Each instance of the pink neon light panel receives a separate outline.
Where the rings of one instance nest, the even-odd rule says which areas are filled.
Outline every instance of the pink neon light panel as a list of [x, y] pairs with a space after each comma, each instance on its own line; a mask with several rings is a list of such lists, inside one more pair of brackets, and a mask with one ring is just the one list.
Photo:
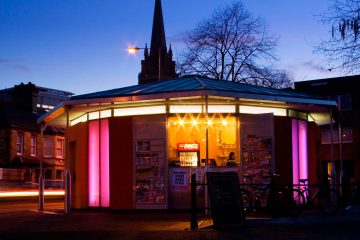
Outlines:
[[104, 119], [100, 121], [101, 125], [101, 131], [100, 144], [101, 152], [100, 157], [101, 161], [100, 162], [100, 184], [101, 188], [100, 194], [101, 206], [104, 207], [109, 207], [110, 205], [110, 198], [109, 193], [110, 195], [109, 174], [109, 123], [108, 119]]
[[109, 207], [110, 192], [109, 185], [109, 128], [108, 119], [89, 121], [89, 147], [88, 145], [89, 153], [89, 178], [88, 182], [89, 192], [89, 206], [96, 207]]
[[299, 184], [299, 143], [298, 124], [298, 120], [294, 119], [292, 119], [292, 163], [293, 169], [292, 167], [293, 175], [293, 184]]
[[299, 184], [299, 179], [308, 179], [308, 157], [307, 134], [307, 122], [295, 119], [292, 119], [292, 145], [293, 179], [293, 184]]

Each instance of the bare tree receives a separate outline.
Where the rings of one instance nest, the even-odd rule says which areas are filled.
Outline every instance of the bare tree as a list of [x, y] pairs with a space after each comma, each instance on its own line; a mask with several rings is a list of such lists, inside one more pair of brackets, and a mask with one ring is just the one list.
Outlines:
[[217, 79], [278, 88], [291, 87], [292, 81], [286, 71], [281, 71], [274, 68], [274, 63], [277, 59], [274, 53], [274, 49], [277, 41], [274, 36], [268, 34], [266, 30], [264, 22], [259, 18], [252, 17], [239, 1], [229, 6], [217, 9], [211, 17], [200, 22], [196, 28], [190, 32], [185, 40], [186, 46], [186, 50], [181, 54], [177, 64], [179, 75], [190, 74], [196, 74], [205, 75]]
[[360, 72], [360, 5], [360, 0], [333, 0], [328, 12], [320, 17], [323, 24], [330, 25], [331, 31], [331, 36], [329, 36], [329, 40], [324, 40], [316, 47], [316, 51], [325, 55], [334, 66], [334, 68], [339, 68], [349, 73], [353, 73]]

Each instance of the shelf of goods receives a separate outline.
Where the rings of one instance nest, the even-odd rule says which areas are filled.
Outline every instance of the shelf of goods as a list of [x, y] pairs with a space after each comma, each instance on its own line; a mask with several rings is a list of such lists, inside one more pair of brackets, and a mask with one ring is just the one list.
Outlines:
[[167, 166], [165, 162], [164, 141], [161, 139], [142, 139], [134, 141], [136, 146], [135, 153], [135, 200], [136, 204], [167, 204], [166, 178], [167, 180]]

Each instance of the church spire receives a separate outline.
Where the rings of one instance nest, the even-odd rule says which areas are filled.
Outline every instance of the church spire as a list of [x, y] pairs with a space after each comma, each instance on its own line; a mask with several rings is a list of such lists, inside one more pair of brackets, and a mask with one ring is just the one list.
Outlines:
[[148, 53], [148, 49], [146, 46], [144, 53], [144, 60], [141, 61], [141, 71], [138, 77], [138, 83], [140, 84], [154, 82], [171, 78], [177, 77], [175, 69], [175, 63], [172, 59], [172, 53], [171, 46], [168, 53], [167, 50], [162, 10], [161, 0], [155, 0], [154, 16], [153, 21], [151, 41], [150, 48], [150, 54]]
[[166, 41], [165, 34], [163, 17], [162, 10], [161, 0], [156, 0], [155, 4], [152, 30], [151, 45], [150, 50], [153, 54], [159, 52], [159, 49], [165, 49], [166, 52]]

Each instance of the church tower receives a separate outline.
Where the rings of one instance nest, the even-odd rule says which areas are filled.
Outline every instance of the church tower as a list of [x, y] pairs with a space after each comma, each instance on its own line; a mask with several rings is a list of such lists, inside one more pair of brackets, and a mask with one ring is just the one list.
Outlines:
[[155, 5], [151, 39], [150, 52], [147, 45], [145, 46], [144, 55], [144, 60], [141, 61], [141, 72], [139, 73], [138, 82], [140, 84], [154, 82], [167, 79], [172, 78], [177, 76], [175, 69], [175, 63], [172, 59], [172, 50], [170, 44], [169, 51], [167, 50], [165, 34], [163, 16], [162, 11], [161, 0], [156, 0]]

